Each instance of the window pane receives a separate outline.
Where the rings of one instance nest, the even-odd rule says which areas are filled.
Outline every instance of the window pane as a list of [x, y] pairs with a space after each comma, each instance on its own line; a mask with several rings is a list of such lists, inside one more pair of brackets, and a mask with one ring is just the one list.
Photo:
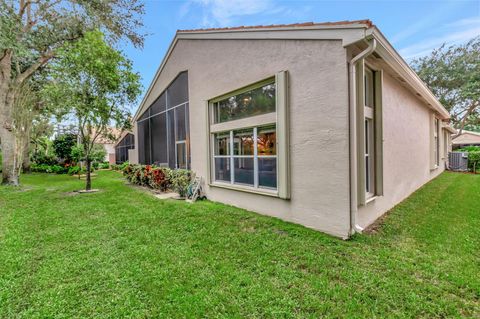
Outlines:
[[214, 150], [214, 154], [217, 155], [230, 155], [230, 135], [229, 131], [224, 133], [220, 133], [215, 135]]
[[226, 181], [230, 182], [231, 173], [230, 168], [230, 158], [215, 158], [215, 180], [220, 181]]
[[254, 161], [253, 157], [251, 158], [234, 158], [234, 182], [238, 184], [242, 184], [253, 185], [254, 183], [254, 164], [253, 166]]
[[275, 125], [259, 128], [258, 127], [257, 134], [257, 152], [259, 156], [264, 155], [276, 155], [276, 130]]
[[181, 72], [177, 77], [167, 89], [167, 108], [171, 108], [180, 104], [188, 101], [188, 72]]
[[158, 165], [162, 164], [164, 165], [168, 163], [167, 140], [166, 114], [167, 113], [162, 113], [158, 115], [151, 118], [151, 135], [152, 151], [152, 163]]
[[253, 133], [253, 129], [245, 129], [247, 130], [234, 131], [234, 155], [253, 155], [254, 153]]
[[259, 186], [263, 187], [276, 188], [277, 186], [277, 171], [276, 162], [277, 162], [276, 158], [259, 158], [258, 161], [259, 184]]
[[370, 69], [365, 69], [365, 105], [370, 107], [373, 108], [374, 106], [374, 78], [373, 73]]
[[368, 120], [365, 120], [365, 154], [369, 154], [369, 122]]
[[234, 120], [267, 113], [275, 112], [275, 104], [276, 87], [275, 83], [272, 83], [259, 88], [254, 89], [244, 93], [232, 96], [215, 104], [214, 106], [215, 112], [215, 122], [218, 123]]
[[176, 145], [177, 149], [176, 153], [177, 155], [177, 168], [181, 169], [185, 169], [187, 168], [186, 157], [186, 144], [184, 143], [177, 143]]
[[370, 192], [370, 165], [369, 156], [367, 156], [365, 157], [366, 173], [366, 181], [365, 179], [366, 185], [366, 191], [367, 193]]

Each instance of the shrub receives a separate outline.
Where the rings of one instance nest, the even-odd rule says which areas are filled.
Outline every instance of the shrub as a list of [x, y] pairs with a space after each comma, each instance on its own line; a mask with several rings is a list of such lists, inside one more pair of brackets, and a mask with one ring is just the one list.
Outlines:
[[75, 165], [76, 166], [70, 166], [68, 170], [68, 174], [71, 175], [79, 174], [81, 172], [81, 168], [79, 166]]
[[480, 146], [466, 146], [464, 147], [456, 150], [454, 151], [463, 152], [480, 152]]
[[[123, 174], [130, 183], [145, 186], [163, 191], [171, 189], [179, 193], [180, 196], [185, 197], [187, 193], [191, 180], [192, 175], [191, 171], [183, 169], [177, 169], [173, 170], [169, 168], [161, 167], [157, 167], [149, 165], [127, 164], [123, 170]], [[120, 165], [115, 165], [116, 170]]]
[[169, 177], [170, 173], [170, 169], [164, 168], [153, 168], [152, 171], [152, 175], [149, 186], [155, 189], [159, 189], [162, 191], [166, 191], [170, 185]]
[[72, 148], [76, 145], [77, 141], [77, 136], [74, 134], [64, 134], [56, 137], [52, 144], [55, 155], [66, 162], [71, 162], [72, 160], [71, 151], [72, 153]]
[[479, 170], [480, 168], [480, 151], [472, 151], [468, 153], [468, 164], [470, 169], [474, 170]]
[[108, 169], [110, 168], [110, 164], [107, 162], [102, 162], [104, 163], [99, 163], [99, 168], [102, 169]]
[[172, 171], [170, 175], [170, 181], [172, 185], [173, 190], [177, 192], [181, 197], [185, 197], [187, 194], [189, 184], [190, 186], [191, 180], [191, 173], [189, 170], [183, 169], [177, 169]]
[[37, 164], [35, 163], [31, 165], [31, 170], [34, 172], [53, 173], [60, 174], [66, 174], [69, 170], [69, 168], [64, 166], [57, 165]]
[[33, 162], [38, 165], [42, 164], [50, 166], [51, 165], [56, 165], [58, 162], [55, 156], [54, 155], [38, 154], [37, 154], [32, 157]]

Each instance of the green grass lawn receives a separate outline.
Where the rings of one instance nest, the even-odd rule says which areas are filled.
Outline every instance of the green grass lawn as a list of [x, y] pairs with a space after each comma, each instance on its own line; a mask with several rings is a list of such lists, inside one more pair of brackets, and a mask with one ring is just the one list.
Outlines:
[[93, 188], [101, 188], [103, 192], [72, 196], [69, 192], [83, 187], [83, 182], [68, 176], [34, 174], [23, 176], [21, 188], [0, 188], [0, 318], [141, 318], [176, 317], [180, 318], [217, 317], [249, 318], [390, 317], [480, 317], [480, 176], [464, 174], [445, 173], [421, 189], [391, 212], [377, 234], [359, 235], [348, 241], [343, 241], [303, 227], [221, 204], [205, 201], [192, 204], [171, 200], [161, 201], [140, 190], [128, 187], [119, 173], [104, 171], [94, 181]]

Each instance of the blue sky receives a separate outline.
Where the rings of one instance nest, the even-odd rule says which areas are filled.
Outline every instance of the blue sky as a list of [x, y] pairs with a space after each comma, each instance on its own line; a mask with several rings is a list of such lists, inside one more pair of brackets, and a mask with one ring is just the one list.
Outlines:
[[415, 57], [426, 54], [443, 43], [461, 43], [480, 34], [480, 0], [424, 1], [298, 1], [256, 0], [189, 0], [181, 1], [145, 0], [146, 5], [145, 26], [144, 30], [148, 35], [143, 49], [136, 49], [130, 46], [124, 47], [125, 54], [133, 61], [135, 69], [141, 74], [144, 91], [147, 89], [177, 29], [186, 29], [248, 25], [262, 25], [303, 22], [318, 22], [348, 20], [368, 19], [372, 20], [407, 61]]

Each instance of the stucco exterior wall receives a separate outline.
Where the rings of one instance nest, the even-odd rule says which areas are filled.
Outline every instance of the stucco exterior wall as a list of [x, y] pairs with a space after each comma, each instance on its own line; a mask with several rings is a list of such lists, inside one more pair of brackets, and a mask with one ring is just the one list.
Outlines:
[[443, 171], [445, 167], [445, 155], [444, 148], [445, 134], [439, 134], [440, 148], [440, 164], [438, 168], [431, 170], [430, 159], [431, 146], [430, 129], [430, 121], [433, 113], [412, 93], [406, 89], [395, 79], [385, 72], [383, 82], [383, 135], [384, 195], [379, 197], [363, 206], [359, 207], [357, 221], [360, 226], [365, 227], [410, 195], [414, 191]]
[[177, 75], [181, 71], [188, 70], [189, 82], [191, 157], [191, 169], [206, 180], [208, 167], [206, 102], [215, 97], [274, 75], [283, 70], [289, 71], [290, 119], [291, 199], [287, 200], [215, 187], [206, 186], [206, 194], [209, 199], [229, 204], [297, 223], [341, 237], [347, 237], [349, 229], [349, 189], [348, 88], [346, 53], [340, 41], [279, 40], [179, 40], [144, 105], [150, 105]]

